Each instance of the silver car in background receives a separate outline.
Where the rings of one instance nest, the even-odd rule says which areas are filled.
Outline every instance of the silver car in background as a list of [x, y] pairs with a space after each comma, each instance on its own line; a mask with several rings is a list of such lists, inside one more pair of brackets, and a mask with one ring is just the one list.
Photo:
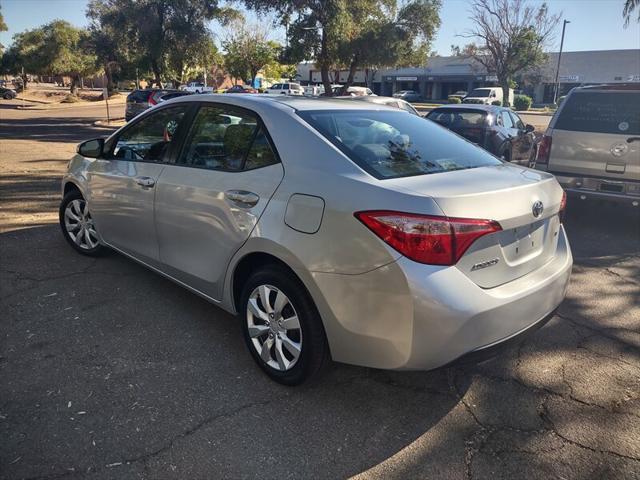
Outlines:
[[569, 195], [583, 200], [592, 199], [604, 200], [635, 207], [640, 206], [640, 84], [626, 84], [600, 85], [574, 88], [565, 99], [552, 119], [539, 145], [536, 168], [552, 172]]
[[65, 239], [81, 254], [100, 255], [113, 248], [240, 317], [247, 347], [260, 367], [274, 380], [291, 386], [319, 373], [331, 360], [384, 369], [434, 369], [458, 359], [480, 356], [545, 324], [564, 298], [573, 261], [561, 217], [564, 205], [564, 193], [552, 175], [503, 162], [437, 124], [400, 110], [365, 102], [248, 95], [201, 95], [178, 98], [154, 107], [109, 137], [81, 143], [63, 179], [60, 222]]

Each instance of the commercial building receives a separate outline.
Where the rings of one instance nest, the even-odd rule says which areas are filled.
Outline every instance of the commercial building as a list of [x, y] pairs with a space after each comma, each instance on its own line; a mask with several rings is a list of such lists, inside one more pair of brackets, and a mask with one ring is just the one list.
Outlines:
[[[493, 73], [486, 70], [480, 63], [469, 57], [437, 57], [429, 57], [426, 67], [377, 70], [366, 69], [358, 71], [355, 76], [355, 85], [369, 85], [376, 94], [389, 96], [400, 90], [418, 90], [426, 100], [445, 101], [449, 95], [457, 91], [470, 91], [474, 88], [489, 86], [497, 86], [497, 79]], [[563, 52], [559, 71], [560, 95], [566, 94], [572, 87], [590, 84], [609, 83], [640, 82], [640, 49], [623, 50], [583, 51], [579, 52]], [[553, 92], [559, 53], [549, 53], [545, 64], [535, 71], [522, 76], [516, 88], [531, 96], [536, 104], [551, 103], [553, 99]], [[321, 84], [320, 72], [313, 63], [308, 62], [298, 65], [298, 79], [304, 84]], [[344, 83], [348, 74], [347, 70], [331, 72], [332, 83]]]

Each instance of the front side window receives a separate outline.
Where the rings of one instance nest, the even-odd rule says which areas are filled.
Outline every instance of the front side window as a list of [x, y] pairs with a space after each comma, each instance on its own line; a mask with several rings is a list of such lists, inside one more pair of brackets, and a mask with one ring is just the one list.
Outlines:
[[524, 123], [521, 119], [516, 113], [512, 112], [510, 112], [511, 117], [512, 117], [515, 128], [517, 128], [520, 130], [525, 130], [526, 127]]
[[169, 149], [186, 112], [186, 106], [177, 106], [170, 108], [163, 109], [147, 116], [122, 132], [117, 139], [110, 158], [132, 161], [162, 162], [167, 160]]
[[485, 151], [461, 139], [456, 135], [422, 118], [399, 111], [368, 111], [333, 110], [335, 111], [302, 111], [298, 114], [314, 128], [328, 139], [355, 163], [378, 179], [384, 179], [436, 173], [494, 165], [500, 165], [500, 161]]
[[508, 129], [514, 128], [514, 125], [512, 120], [511, 117], [507, 111], [502, 111], [499, 115], [500, 120], [501, 118], [501, 124], [506, 128], [510, 128]]
[[182, 161], [185, 165], [215, 170], [236, 171], [264, 166], [277, 162], [270, 145], [256, 116], [248, 111], [227, 106], [203, 106], [199, 110], [195, 118], [183, 150], [183, 157]]

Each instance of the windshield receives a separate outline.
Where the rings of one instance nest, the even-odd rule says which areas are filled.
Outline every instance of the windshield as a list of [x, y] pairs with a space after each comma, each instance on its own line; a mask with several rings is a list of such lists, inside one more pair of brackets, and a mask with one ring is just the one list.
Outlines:
[[378, 179], [394, 178], [443, 172], [500, 164], [500, 161], [488, 153], [434, 123], [420, 117], [400, 111], [339, 110], [331, 111], [302, 111], [298, 113], [302, 118], [330, 141], [359, 166]]
[[489, 89], [475, 89], [467, 96], [472, 97], [488, 97], [490, 94], [491, 90]]

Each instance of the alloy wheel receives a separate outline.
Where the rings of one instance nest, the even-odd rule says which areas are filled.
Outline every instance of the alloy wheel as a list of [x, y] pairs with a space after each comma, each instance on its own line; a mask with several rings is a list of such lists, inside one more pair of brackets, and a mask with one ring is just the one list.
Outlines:
[[294, 307], [288, 297], [279, 289], [270, 285], [260, 285], [254, 289], [248, 299], [246, 317], [249, 336], [253, 345], [263, 362], [275, 370], [282, 371], [290, 370], [299, 360], [302, 349], [302, 332], [299, 319]]
[[78, 247], [84, 250], [91, 250], [95, 248], [99, 245], [98, 236], [86, 201], [82, 199], [75, 199], [67, 204], [64, 213], [64, 223], [67, 234]]

